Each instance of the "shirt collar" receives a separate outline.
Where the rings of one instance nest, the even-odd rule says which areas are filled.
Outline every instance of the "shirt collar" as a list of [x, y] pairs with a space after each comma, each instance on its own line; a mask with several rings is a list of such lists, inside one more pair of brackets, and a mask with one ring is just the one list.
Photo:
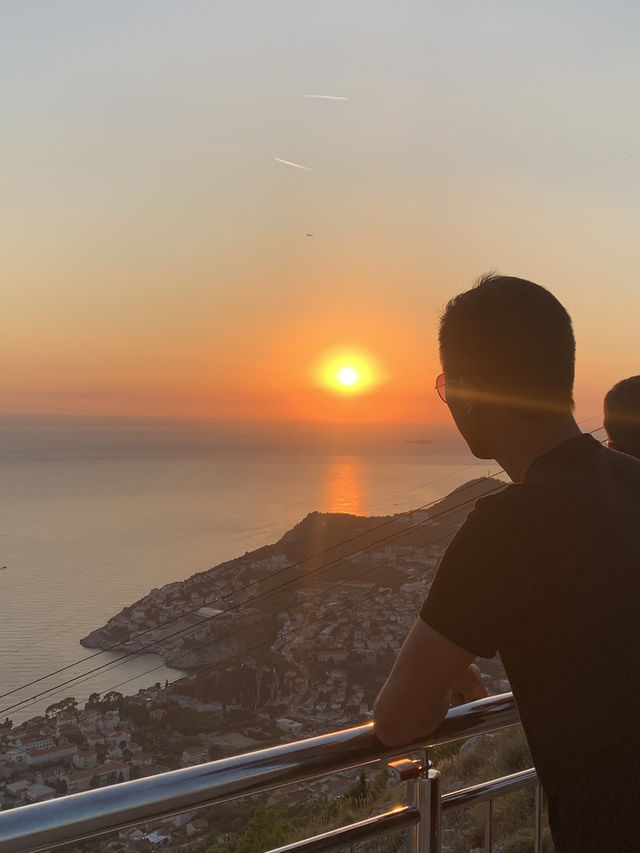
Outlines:
[[524, 482], [534, 482], [548, 479], [550, 475], [567, 465], [571, 466], [582, 463], [585, 457], [597, 448], [601, 448], [600, 442], [588, 433], [582, 433], [563, 442], [535, 459], [530, 465], [525, 474]]

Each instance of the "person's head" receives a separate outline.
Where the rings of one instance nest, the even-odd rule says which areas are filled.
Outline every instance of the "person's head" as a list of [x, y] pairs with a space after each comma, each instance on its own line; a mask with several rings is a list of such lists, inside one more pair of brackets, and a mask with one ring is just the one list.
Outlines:
[[444, 376], [446, 400], [458, 427], [473, 453], [481, 458], [495, 458], [494, 436], [497, 424], [510, 416], [529, 419], [533, 425], [542, 420], [570, 415], [573, 407], [573, 389], [575, 354], [575, 343], [570, 316], [559, 301], [547, 290], [528, 280], [488, 273], [479, 279], [475, 286], [450, 300], [441, 318], [439, 335], [440, 355]]
[[604, 404], [604, 425], [609, 439], [608, 443], [609, 447], [640, 458], [640, 374], [620, 381], [609, 390], [605, 397]]

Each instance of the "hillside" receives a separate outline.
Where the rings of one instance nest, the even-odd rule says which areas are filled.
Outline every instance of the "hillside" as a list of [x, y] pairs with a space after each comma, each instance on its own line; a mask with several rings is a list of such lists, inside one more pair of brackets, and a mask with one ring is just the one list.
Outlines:
[[[205, 703], [213, 701], [279, 714], [283, 708], [303, 725], [334, 724], [366, 714], [425, 596], [442, 553], [478, 497], [505, 485], [498, 480], [484, 479], [468, 482], [431, 508], [393, 516], [369, 517], [312, 512], [276, 542], [152, 592], [123, 610], [80, 642], [91, 648], [115, 648], [132, 653], [144, 650], [160, 654], [168, 665], [192, 673], [191, 684], [176, 682], [173, 687]], [[504, 677], [499, 664], [487, 664], [487, 675], [497, 684]]]

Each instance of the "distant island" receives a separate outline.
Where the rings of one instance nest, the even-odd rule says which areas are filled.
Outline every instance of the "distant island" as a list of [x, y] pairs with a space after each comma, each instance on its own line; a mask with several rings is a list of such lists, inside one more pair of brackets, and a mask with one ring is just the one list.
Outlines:
[[415, 444], [432, 445], [435, 443], [431, 439], [425, 438], [420, 438], [416, 439], [409, 439], [405, 440], [405, 443], [410, 444]]

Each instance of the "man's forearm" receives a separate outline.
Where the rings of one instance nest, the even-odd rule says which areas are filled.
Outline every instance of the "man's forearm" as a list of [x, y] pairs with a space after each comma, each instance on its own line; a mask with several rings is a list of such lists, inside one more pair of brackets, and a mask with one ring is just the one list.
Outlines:
[[450, 706], [452, 689], [462, 677], [473, 659], [473, 655], [456, 645], [418, 618], [409, 633], [388, 678], [374, 704], [374, 719], [378, 738], [388, 746], [397, 746], [414, 742], [435, 729], [442, 721]]

